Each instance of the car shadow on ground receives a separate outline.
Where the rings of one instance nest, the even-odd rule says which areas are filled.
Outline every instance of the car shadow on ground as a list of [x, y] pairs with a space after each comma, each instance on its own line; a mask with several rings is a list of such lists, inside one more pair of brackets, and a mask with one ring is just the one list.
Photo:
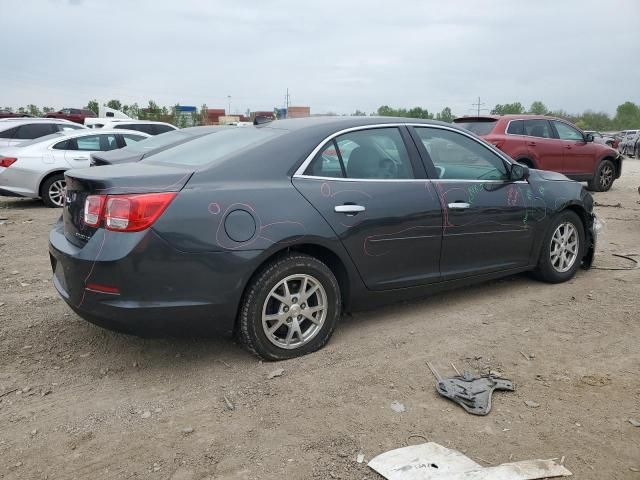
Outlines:
[[25, 198], [4, 197], [0, 197], [3, 201], [2, 204], [2, 208], [11, 210], [12, 209], [23, 210], [39, 208], [44, 209], [49, 209], [39, 199]]
[[[259, 359], [243, 348], [235, 337], [214, 336], [196, 337], [184, 331], [181, 335], [157, 333], [150, 337], [110, 331], [75, 317], [78, 324], [77, 328], [67, 329], [66, 336], [73, 336], [75, 331], [78, 338], [75, 341], [67, 337], [74, 344], [88, 344], [99, 347], [94, 356], [108, 362], [110, 356], [114, 360], [122, 361], [121, 354], [129, 361], [143, 363], [150, 369], [184, 368], [202, 365], [247, 366], [257, 363]], [[457, 301], [464, 302], [466, 306], [485, 300], [488, 296], [503, 299], [508, 298], [512, 288], [527, 288], [527, 285], [545, 285], [534, 281], [527, 274], [521, 274], [462, 289], [452, 290], [439, 295], [428, 296], [414, 300], [389, 305], [373, 310], [344, 314], [336, 331], [340, 339], [334, 338], [332, 342], [342, 343], [345, 336], [352, 338], [354, 333], [358, 338], [364, 330], [371, 331], [388, 324], [391, 318], [394, 323], [399, 323], [417, 313], [424, 316], [427, 322], [430, 309], [434, 311], [444, 308], [454, 308]], [[496, 307], [494, 303], [484, 307], [488, 310]]]

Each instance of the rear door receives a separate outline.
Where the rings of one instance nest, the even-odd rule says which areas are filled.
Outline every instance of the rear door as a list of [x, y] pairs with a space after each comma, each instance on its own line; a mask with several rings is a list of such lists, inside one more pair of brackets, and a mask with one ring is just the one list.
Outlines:
[[439, 264], [442, 229], [442, 213], [437, 195], [420, 162], [416, 148], [405, 126], [385, 126], [350, 129], [327, 140], [317, 147], [310, 162], [306, 162], [293, 179], [293, 184], [310, 203], [317, 209], [339, 237], [357, 268], [366, 286], [373, 290], [381, 290], [427, 284], [440, 279]]
[[118, 143], [117, 134], [112, 133], [110, 134], [102, 134], [86, 135], [72, 139], [68, 142], [67, 149], [65, 153], [65, 159], [71, 168], [82, 168], [90, 166], [90, 154], [93, 152], [114, 150], [118, 148]]
[[525, 199], [531, 192], [527, 181], [513, 182], [509, 180], [509, 165], [497, 154], [484, 144], [473, 137], [454, 130], [433, 126], [415, 126], [413, 130], [428, 171], [435, 170], [434, 184], [443, 208], [443, 232], [440, 268], [443, 281], [520, 267], [528, 265], [533, 238], [533, 229], [530, 225]]
[[536, 168], [564, 173], [563, 160], [563, 146], [562, 141], [554, 137], [554, 132], [549, 121], [544, 119], [528, 119], [524, 121], [524, 138], [530, 156], [535, 163]]
[[581, 176], [593, 174], [595, 170], [596, 154], [596, 148], [593, 142], [586, 142], [581, 132], [567, 123], [556, 120], [552, 120], [551, 122], [559, 138], [563, 145], [563, 169], [565, 174], [571, 176]]

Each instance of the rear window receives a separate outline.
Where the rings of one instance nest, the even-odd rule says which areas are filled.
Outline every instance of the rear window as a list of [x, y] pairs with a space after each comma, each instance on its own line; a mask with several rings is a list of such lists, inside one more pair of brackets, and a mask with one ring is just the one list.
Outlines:
[[145, 163], [196, 166], [202, 166], [217, 163], [229, 155], [249, 147], [255, 147], [283, 134], [286, 131], [270, 128], [243, 127], [245, 128], [235, 128], [221, 131], [213, 135], [207, 135], [159, 153], [142, 160]]
[[464, 119], [460, 121], [455, 121], [456, 125], [466, 129], [479, 136], [487, 135], [491, 133], [497, 122], [496, 119]]

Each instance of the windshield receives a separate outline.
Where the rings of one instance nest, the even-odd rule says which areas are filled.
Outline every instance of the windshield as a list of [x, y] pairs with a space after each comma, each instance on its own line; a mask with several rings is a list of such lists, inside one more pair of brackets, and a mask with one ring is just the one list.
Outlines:
[[286, 131], [270, 128], [245, 127], [220, 131], [214, 135], [207, 135], [182, 144], [154, 155], [142, 160], [144, 163], [198, 166], [210, 165], [218, 162], [226, 156], [249, 147], [255, 147], [268, 141]]
[[469, 120], [465, 119], [465, 121], [455, 122], [457, 126], [464, 128], [480, 136], [487, 135], [492, 131], [497, 121], [496, 119], [485, 119]]

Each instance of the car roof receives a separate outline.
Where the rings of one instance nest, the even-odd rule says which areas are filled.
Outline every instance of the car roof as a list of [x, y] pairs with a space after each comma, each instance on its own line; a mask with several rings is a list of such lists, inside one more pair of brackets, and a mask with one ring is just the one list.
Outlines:
[[74, 124], [82, 126], [81, 124], [64, 119], [49, 118], [39, 117], [9, 117], [0, 119], [0, 124], [11, 123], [36, 123], [40, 122], [57, 123], [61, 123]]
[[115, 119], [109, 119], [106, 123], [105, 121], [105, 125], [111, 123], [120, 123], [143, 124], [158, 124], [167, 125], [175, 127], [175, 125], [173, 125], [167, 122], [155, 121], [148, 120], [126, 119], [117, 119], [113, 118]]
[[301, 129], [316, 128], [319, 130], [324, 130], [328, 128], [347, 128], [370, 125], [406, 123], [431, 125], [450, 125], [440, 121], [402, 117], [372, 116], [318, 116], [293, 119], [276, 120], [258, 125], [255, 128], [275, 128], [292, 131]]

